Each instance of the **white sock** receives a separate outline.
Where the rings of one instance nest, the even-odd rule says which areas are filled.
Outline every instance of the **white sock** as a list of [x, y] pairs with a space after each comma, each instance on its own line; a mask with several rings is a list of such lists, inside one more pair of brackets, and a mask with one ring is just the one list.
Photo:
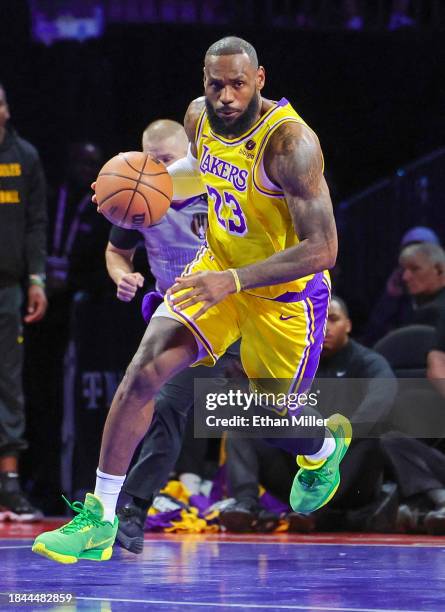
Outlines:
[[317, 462], [327, 458], [334, 452], [336, 447], [336, 443], [330, 431], [326, 429], [325, 438], [322, 446], [318, 452], [314, 454], [310, 455], [305, 455], [305, 458], [312, 462]]
[[104, 513], [103, 520], [107, 521], [114, 522], [116, 506], [119, 495], [126, 476], [120, 476], [104, 473], [97, 469], [96, 474], [96, 484], [94, 494], [96, 496], [100, 499], [104, 507]]

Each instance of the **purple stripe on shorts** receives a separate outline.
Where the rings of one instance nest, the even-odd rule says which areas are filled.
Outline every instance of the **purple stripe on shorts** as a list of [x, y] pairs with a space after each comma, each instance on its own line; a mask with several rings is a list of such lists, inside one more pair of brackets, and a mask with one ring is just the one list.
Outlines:
[[305, 299], [311, 295], [315, 290], [317, 290], [322, 283], [323, 277], [323, 273], [322, 272], [315, 274], [313, 278], [308, 281], [305, 287], [302, 291], [298, 292], [287, 292], [273, 299], [276, 301], [284, 303], [289, 303], [301, 301]]
[[309, 359], [308, 355], [307, 355], [313, 342], [310, 337], [315, 334], [315, 330], [314, 317], [313, 319], [311, 308], [307, 300], [304, 300], [305, 310], [309, 319], [307, 323], [306, 334], [307, 339], [306, 342], [307, 342], [305, 347], [296, 373], [294, 377], [290, 388], [288, 393], [293, 393], [298, 391], [300, 377], [306, 369], [307, 359]]
[[305, 348], [303, 358], [299, 368], [290, 388], [289, 393], [293, 393], [297, 390], [295, 388], [302, 373], [303, 376], [297, 392], [302, 393], [308, 390], [312, 382], [317, 370], [325, 334], [325, 323], [327, 318], [329, 302], [329, 291], [325, 284], [321, 283], [319, 290], [315, 292], [311, 297], [306, 299], [305, 303], [309, 313], [311, 313], [309, 301], [312, 305], [313, 309], [313, 317], [310, 315], [310, 322], [313, 327], [313, 340], [309, 342]]

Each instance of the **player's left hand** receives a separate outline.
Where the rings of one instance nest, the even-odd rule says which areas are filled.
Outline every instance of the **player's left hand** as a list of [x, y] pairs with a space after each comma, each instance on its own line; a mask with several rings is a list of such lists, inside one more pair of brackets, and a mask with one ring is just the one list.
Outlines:
[[[202, 307], [192, 316], [192, 320], [196, 320], [210, 308], [221, 301], [230, 294], [236, 292], [236, 286], [234, 277], [230, 271], [214, 272], [206, 271], [191, 274], [183, 277], [179, 277], [175, 279], [175, 283], [167, 292], [167, 297], [170, 303], [176, 310], [181, 311], [197, 303], [202, 303]], [[174, 297], [176, 294], [185, 289], [187, 290], [181, 296]]]
[[35, 285], [30, 285], [28, 290], [27, 314], [24, 318], [25, 323], [34, 323], [40, 321], [45, 314], [48, 304], [45, 292], [42, 287]]

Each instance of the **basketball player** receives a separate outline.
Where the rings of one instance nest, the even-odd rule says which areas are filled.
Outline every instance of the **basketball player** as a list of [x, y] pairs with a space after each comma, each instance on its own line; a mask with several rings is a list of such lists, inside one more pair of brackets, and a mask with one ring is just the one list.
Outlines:
[[[207, 214], [207, 198], [202, 194], [184, 201], [174, 201], [160, 222], [146, 229], [134, 231], [112, 226], [106, 252], [107, 269], [117, 288], [117, 297], [123, 301], [131, 301], [144, 280], [141, 274], [134, 271], [132, 260], [138, 243], [143, 238], [151, 271], [156, 280], [156, 290], [144, 296], [143, 307], [144, 318], [148, 322], [154, 309], [161, 303], [167, 290], [181, 273], [187, 263], [192, 261], [203, 241], [199, 236], [206, 224]], [[218, 362], [219, 373], [203, 366], [192, 369], [187, 368], [164, 385], [156, 399], [156, 417], [144, 439], [138, 459], [128, 475], [123, 488], [124, 492], [132, 497], [132, 501], [118, 511], [119, 525], [116, 541], [135, 554], [143, 551], [143, 534], [146, 515], [155, 494], [165, 483], [177, 460], [180, 452], [189, 410], [193, 405], [194, 379], [220, 375], [230, 359], [225, 356]], [[187, 155], [188, 139], [182, 124], [166, 119], [152, 122], [144, 131], [142, 141], [144, 151], [163, 162], [166, 167]]]
[[[63, 563], [74, 563], [80, 558], [109, 559], [118, 527], [115, 506], [132, 454], [151, 423], [155, 395], [164, 383], [184, 368], [197, 363], [213, 365], [231, 343], [241, 337], [241, 360], [249, 379], [289, 380], [286, 391], [295, 393], [315, 375], [321, 349], [329, 299], [329, 278], [327, 270], [336, 263], [337, 238], [329, 192], [323, 174], [323, 158], [317, 137], [285, 99], [275, 103], [260, 96], [265, 83], [265, 69], [259, 66], [256, 51], [247, 41], [229, 36], [214, 43], [206, 52], [204, 70], [204, 97], [191, 102], [184, 119], [190, 145], [187, 157], [172, 164], [169, 170], [174, 182], [174, 198], [180, 199], [201, 193], [204, 184], [209, 197], [209, 240], [168, 291], [165, 300], [153, 316], [142, 341], [114, 397], [104, 429], [95, 492], [72, 506], [78, 516], [60, 529], [39, 535], [33, 546], [33, 551]], [[350, 443], [351, 429], [346, 418], [334, 414], [326, 428], [320, 426], [312, 436], [286, 440], [295, 443], [299, 468], [292, 487], [291, 504], [295, 512], [310, 513], [328, 502], [339, 486], [339, 465]]]

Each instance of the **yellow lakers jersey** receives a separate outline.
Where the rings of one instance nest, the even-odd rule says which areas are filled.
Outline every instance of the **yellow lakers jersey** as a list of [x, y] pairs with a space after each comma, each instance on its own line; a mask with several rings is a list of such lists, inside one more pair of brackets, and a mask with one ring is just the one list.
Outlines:
[[[273, 105], [245, 134], [233, 139], [228, 139], [213, 132], [210, 127], [206, 111], [201, 114], [196, 130], [196, 140], [201, 176], [207, 190], [209, 201], [209, 226], [207, 241], [214, 256], [224, 269], [241, 267], [264, 260], [277, 252], [298, 244], [299, 240], [296, 234], [283, 192], [267, 178], [263, 165], [263, 155], [270, 137], [279, 126], [286, 122], [305, 123], [285, 98]], [[288, 283], [246, 290], [250, 293], [270, 299], [279, 299], [302, 292], [314, 274]]]

